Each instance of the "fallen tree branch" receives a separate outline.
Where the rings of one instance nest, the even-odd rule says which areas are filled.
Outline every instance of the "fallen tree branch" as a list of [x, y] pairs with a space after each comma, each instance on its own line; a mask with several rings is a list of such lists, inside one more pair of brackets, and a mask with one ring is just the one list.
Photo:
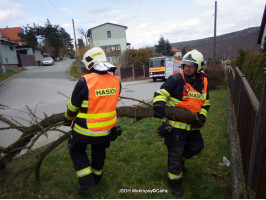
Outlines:
[[[6, 148], [0, 148], [2, 154], [0, 158], [0, 169], [5, 167], [5, 165], [9, 162], [24, 149], [30, 150], [39, 137], [44, 134], [47, 135], [46, 131], [47, 132], [52, 130], [57, 131], [64, 133], [64, 135], [60, 137], [49, 146], [41, 153], [38, 155], [37, 162], [27, 171], [26, 178], [24, 182], [23, 187], [24, 187], [28, 179], [35, 169], [35, 183], [40, 184], [40, 170], [43, 159], [60, 144], [68, 138], [71, 132], [65, 132], [55, 127], [62, 126], [64, 123], [64, 113], [54, 114], [48, 117], [44, 112], [44, 119], [38, 118], [35, 114], [36, 109], [33, 113], [28, 106], [34, 124], [30, 126], [26, 127], [21, 124], [18, 124], [14, 119], [10, 120], [1, 115], [0, 116], [0, 121], [1, 121], [10, 126], [0, 129], [7, 129], [11, 128], [16, 129], [23, 133], [18, 140]], [[148, 107], [138, 106], [129, 106], [117, 107], [116, 111], [118, 117], [124, 117], [133, 118], [136, 122], [142, 119], [147, 118], [153, 117], [153, 106], [143, 101], [137, 99], [126, 97], [120, 97], [120, 99], [126, 99], [136, 101], [147, 106]], [[165, 117], [169, 119], [174, 120], [182, 119], [190, 122], [193, 124], [198, 124], [199, 120], [197, 114], [193, 113], [186, 109], [177, 107], [165, 107]]]
[[[0, 166], [4, 167], [6, 163], [10, 161], [18, 154], [19, 154], [22, 149], [26, 147], [37, 133], [41, 132], [45, 133], [49, 128], [56, 126], [62, 125], [64, 117], [64, 113], [58, 113], [45, 118], [39, 122], [37, 122], [33, 125], [29, 127], [22, 127], [18, 126], [9, 120], [0, 115], [0, 120], [6, 123], [11, 127], [15, 128], [23, 133], [18, 140], [5, 149], [5, 152], [9, 152], [0, 158]], [[127, 117], [132, 118], [138, 120], [146, 118], [153, 117], [153, 108], [149, 105], [151, 107], [144, 107], [138, 106], [134, 107], [130, 106], [119, 107], [116, 109], [118, 117]], [[197, 115], [193, 113], [186, 109], [177, 107], [165, 107], [165, 116], [169, 119], [175, 120], [180, 119], [186, 120], [196, 124], [199, 122]], [[142, 103], [144, 101], [136, 100]]]
[[144, 101], [136, 99], [133, 98], [120, 96], [119, 98], [122, 99], [126, 99], [139, 102], [140, 103], [144, 104], [150, 107], [151, 107], [153, 106], [149, 104]]
[[35, 182], [36, 184], [40, 184], [40, 170], [41, 164], [44, 158], [59, 145], [64, 141], [70, 136], [71, 131], [67, 132], [64, 132], [65, 134], [55, 141], [46, 149], [40, 154], [38, 156], [38, 160], [34, 168], [35, 168]]
[[54, 126], [60, 122], [62, 122], [64, 118], [64, 113], [59, 113], [61, 114], [55, 114], [48, 117], [39, 122], [39, 124], [35, 124], [31, 126], [27, 127], [20, 127], [15, 124], [1, 115], [0, 116], [0, 121], [2, 121], [9, 125], [9, 126], [17, 129], [17, 130], [22, 132], [22, 134], [18, 140], [9, 146], [5, 149], [6, 154], [1, 157], [0, 158], [0, 169], [5, 167], [6, 163], [10, 162], [14, 157], [20, 153], [22, 149], [26, 147], [37, 133], [50, 126], [54, 127]]
[[[146, 118], [153, 117], [153, 112], [154, 112], [152, 107], [147, 108], [138, 106], [134, 107], [130, 106], [126, 106], [122, 107], [119, 107], [116, 109], [118, 117], [126, 117], [135, 118], [138, 120]], [[182, 119], [188, 121], [192, 123], [198, 123], [199, 119], [198, 120], [197, 114], [193, 113], [186, 109], [177, 107], [165, 107], [165, 117], [172, 120]]]

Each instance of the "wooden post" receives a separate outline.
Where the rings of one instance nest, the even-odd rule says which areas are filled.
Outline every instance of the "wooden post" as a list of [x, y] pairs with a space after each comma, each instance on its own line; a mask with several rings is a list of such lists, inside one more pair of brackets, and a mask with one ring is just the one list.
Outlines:
[[145, 74], [145, 65], [142, 65], [143, 69], [143, 73], [144, 79], [146, 77]]
[[134, 65], [132, 63], [132, 68], [133, 76], [133, 80], [135, 80], [135, 74]]
[[120, 81], [121, 79], [121, 67], [119, 66], [117, 66], [117, 73], [119, 77]]
[[215, 7], [214, 22], [214, 40], [213, 55], [213, 67], [215, 67], [216, 63], [216, 25], [217, 11], [217, 1], [215, 1]]

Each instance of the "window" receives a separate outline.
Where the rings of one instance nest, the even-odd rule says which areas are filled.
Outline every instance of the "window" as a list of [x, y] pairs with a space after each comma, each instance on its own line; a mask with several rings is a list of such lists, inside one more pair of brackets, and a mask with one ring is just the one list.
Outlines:
[[109, 37], [110, 39], [111, 35], [111, 31], [107, 31], [107, 37]]
[[10, 50], [10, 51], [14, 51], [14, 47], [13, 46], [9, 46]]

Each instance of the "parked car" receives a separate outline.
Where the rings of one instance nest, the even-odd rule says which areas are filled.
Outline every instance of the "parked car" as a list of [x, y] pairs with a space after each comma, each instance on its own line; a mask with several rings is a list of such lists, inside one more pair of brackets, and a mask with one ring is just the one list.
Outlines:
[[46, 66], [44, 65], [50, 65], [50, 66], [54, 65], [54, 61], [53, 58], [49, 57], [45, 57], [42, 62], [42, 65]]

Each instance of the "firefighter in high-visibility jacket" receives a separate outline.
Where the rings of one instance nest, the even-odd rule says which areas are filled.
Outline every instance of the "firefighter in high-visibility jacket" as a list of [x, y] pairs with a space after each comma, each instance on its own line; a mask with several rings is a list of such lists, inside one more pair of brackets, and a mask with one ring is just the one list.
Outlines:
[[[210, 107], [209, 95], [207, 78], [203, 71], [204, 59], [202, 54], [196, 50], [192, 50], [185, 54], [181, 62], [183, 70], [171, 76], [161, 86], [159, 91], [155, 92], [153, 101], [154, 109], [154, 117], [163, 118], [163, 124], [158, 129], [158, 133], [160, 136], [165, 138], [165, 143], [168, 149], [168, 181], [173, 193], [177, 197], [182, 197], [182, 193], [181, 186], [183, 177], [183, 173], [186, 169], [184, 161], [201, 152], [204, 147], [204, 142], [201, 134], [200, 129], [206, 121], [207, 113]], [[164, 109], [165, 105], [185, 108], [197, 114], [200, 121], [199, 125], [194, 125], [187, 121], [181, 119], [171, 120], [164, 117], [165, 114]]]
[[[116, 109], [121, 89], [121, 84], [118, 77], [112, 74], [116, 70], [115, 66], [107, 62], [105, 53], [100, 47], [94, 47], [85, 53], [82, 61], [89, 72], [81, 77], [74, 89], [70, 100], [67, 105], [67, 110], [65, 114], [65, 125], [71, 125], [72, 130], [71, 135], [68, 141], [68, 146], [70, 154], [79, 183], [77, 189], [79, 193], [87, 193], [91, 192], [102, 177], [104, 162], [106, 155], [105, 149], [110, 146], [110, 140], [114, 140], [122, 131], [119, 126], [115, 126], [117, 119]], [[91, 146], [91, 163], [86, 153], [86, 148], [89, 143]]]

